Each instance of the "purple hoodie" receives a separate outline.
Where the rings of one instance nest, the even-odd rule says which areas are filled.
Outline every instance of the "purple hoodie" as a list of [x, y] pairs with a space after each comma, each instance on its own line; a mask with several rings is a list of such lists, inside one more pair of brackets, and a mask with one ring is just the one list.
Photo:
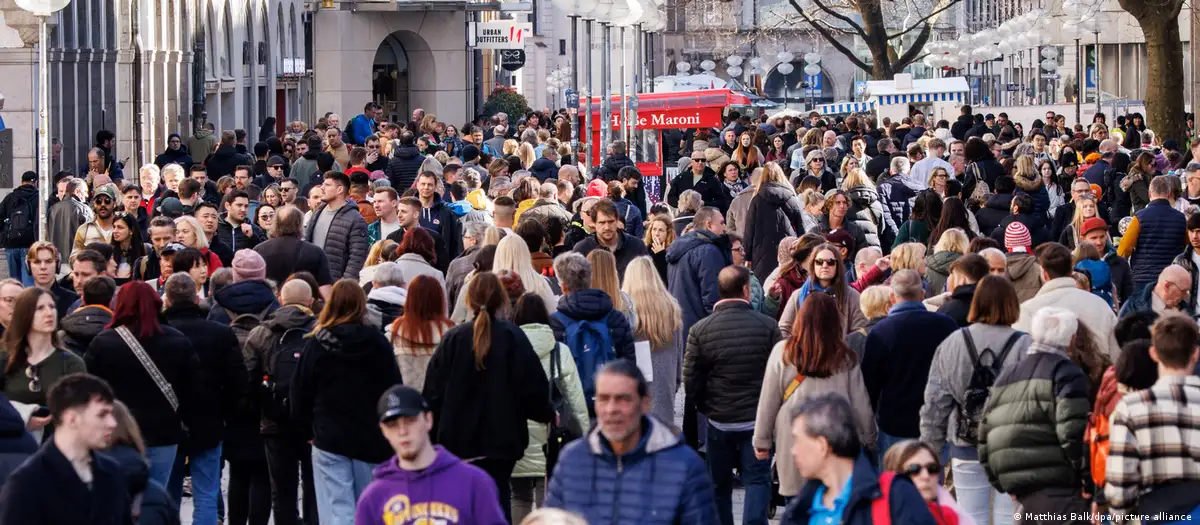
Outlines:
[[464, 462], [440, 446], [435, 446], [436, 457], [429, 467], [420, 471], [408, 471], [400, 468], [395, 455], [373, 471], [374, 479], [362, 494], [358, 502], [355, 519], [355, 525], [411, 525], [419, 523], [445, 523], [453, 525], [507, 525], [500, 507], [495, 483], [483, 470]]

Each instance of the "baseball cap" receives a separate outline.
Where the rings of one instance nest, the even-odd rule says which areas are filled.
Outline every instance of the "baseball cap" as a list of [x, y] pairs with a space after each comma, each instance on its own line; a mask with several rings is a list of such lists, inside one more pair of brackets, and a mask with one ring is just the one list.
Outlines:
[[166, 244], [162, 250], [161, 255], [168, 255], [176, 253], [183, 250], [187, 248], [186, 246], [181, 243], [175, 242]]
[[115, 202], [117, 199], [117, 190], [115, 185], [111, 183], [105, 184], [95, 189], [92, 198], [93, 200], [100, 196], [107, 196], [111, 201]]
[[21, 182], [36, 182], [38, 179], [38, 174], [33, 171], [25, 171], [21, 177]]
[[177, 218], [183, 215], [183, 206], [180, 200], [174, 197], [169, 197], [162, 200], [158, 207], [158, 211], [164, 216], [173, 219]]
[[991, 120], [995, 119], [995, 116], [993, 114], [989, 113], [985, 115], [985, 120]]
[[280, 156], [276, 155], [270, 157], [267, 162], [267, 167], [276, 166], [282, 166], [286, 165], [286, 160]]
[[418, 391], [410, 387], [402, 385], [395, 385], [387, 390], [380, 398], [377, 404], [377, 411], [380, 423], [387, 422], [402, 417], [413, 417], [432, 410]]
[[1098, 217], [1095, 217], [1084, 220], [1081, 229], [1081, 234], [1084, 235], [1094, 230], [1099, 229], [1107, 230], [1108, 226], [1104, 220]]

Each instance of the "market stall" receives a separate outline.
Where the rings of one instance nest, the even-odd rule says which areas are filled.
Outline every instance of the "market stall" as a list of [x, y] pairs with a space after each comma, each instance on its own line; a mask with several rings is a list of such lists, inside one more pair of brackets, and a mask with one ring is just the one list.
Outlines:
[[877, 81], [868, 81], [864, 93], [865, 100], [861, 102], [841, 102], [817, 106], [822, 115], [834, 115], [873, 112], [880, 121], [885, 117], [897, 121], [918, 111], [933, 121], [944, 119], [954, 121], [959, 114], [959, 109], [967, 98], [970, 89], [964, 77], [955, 77], [924, 79], [914, 79], [908, 74], [897, 74], [893, 80]]

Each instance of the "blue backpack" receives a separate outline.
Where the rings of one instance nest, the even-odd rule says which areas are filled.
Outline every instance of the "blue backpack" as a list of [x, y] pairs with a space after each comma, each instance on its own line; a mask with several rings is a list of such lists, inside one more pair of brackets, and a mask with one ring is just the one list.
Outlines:
[[577, 320], [556, 311], [553, 315], [565, 326], [563, 343], [567, 345], [576, 363], [585, 396], [590, 408], [595, 394], [595, 373], [600, 367], [616, 358], [610, 329], [604, 320]]
[[1075, 269], [1087, 275], [1090, 281], [1091, 292], [1105, 300], [1109, 306], [1113, 306], [1113, 287], [1111, 271], [1107, 263], [1100, 260], [1083, 260], [1076, 264]]

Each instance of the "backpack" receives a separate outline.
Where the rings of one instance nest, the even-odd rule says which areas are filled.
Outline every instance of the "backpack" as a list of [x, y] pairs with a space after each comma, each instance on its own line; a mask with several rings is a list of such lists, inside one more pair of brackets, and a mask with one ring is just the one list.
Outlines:
[[1110, 430], [1110, 421], [1109, 416], [1100, 412], [1093, 411], [1089, 418], [1089, 422], [1085, 432], [1084, 441], [1088, 447], [1088, 458], [1091, 477], [1096, 487], [1103, 487], [1106, 479], [1107, 458], [1109, 454], [1110, 446], [1109, 434]]
[[269, 313], [271, 308], [270, 305], [265, 309], [258, 313], [245, 313], [234, 316], [231, 321], [230, 326], [237, 337], [240, 347], [244, 348], [247, 339], [251, 331], [262, 323]]
[[880, 474], [878, 480], [881, 493], [879, 497], [871, 502], [871, 516], [873, 525], [891, 525], [892, 519], [890, 505], [890, 489], [895, 477], [895, 472], [887, 471]]
[[564, 327], [564, 343], [568, 346], [576, 363], [585, 396], [590, 406], [595, 393], [594, 375], [597, 370], [606, 363], [617, 358], [613, 347], [611, 331], [604, 320], [577, 320], [556, 311], [553, 315]]
[[1099, 260], [1084, 260], [1075, 265], [1075, 269], [1087, 275], [1089, 279], [1091, 293], [1105, 300], [1110, 307], [1113, 305], [1113, 285], [1111, 277], [1111, 271], [1107, 262]]
[[[964, 402], [956, 407], [958, 423], [956, 431], [956, 438], [972, 445], [978, 444], [978, 429], [984, 413], [984, 406], [990, 393], [990, 389], [998, 376], [1008, 354], [1017, 341], [1021, 338], [1024, 332], [1015, 332], [1008, 338], [999, 354], [987, 347], [981, 355], [977, 349], [969, 329], [961, 330], [973, 367], [973, 371], [964, 393]], [[990, 362], [984, 365], [983, 359], [986, 355], [991, 357]]]
[[282, 333], [272, 346], [264, 362], [264, 374], [260, 388], [262, 414], [268, 419], [278, 422], [283, 422], [290, 419], [291, 408], [289, 395], [292, 381], [295, 375], [302, 352], [307, 341], [305, 337], [309, 327], [287, 329]]
[[6, 244], [23, 244], [35, 238], [38, 212], [36, 207], [38, 202], [36, 194], [15, 201], [9, 211], [9, 216], [4, 218], [4, 240]]

